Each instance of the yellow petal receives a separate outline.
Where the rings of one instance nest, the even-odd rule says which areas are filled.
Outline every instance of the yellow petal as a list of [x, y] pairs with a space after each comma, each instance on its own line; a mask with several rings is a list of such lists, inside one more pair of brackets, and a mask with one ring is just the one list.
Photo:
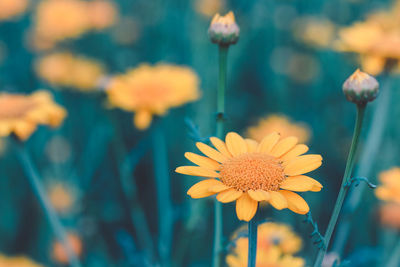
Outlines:
[[233, 201], [239, 198], [243, 193], [242, 191], [239, 191], [233, 188], [229, 188], [231, 189], [228, 189], [219, 193], [217, 196], [217, 200], [223, 203], [228, 203]]
[[309, 207], [307, 203], [302, 197], [295, 193], [290, 191], [282, 190], [280, 191], [279, 191], [287, 200], [288, 204], [288, 208], [294, 212], [300, 214], [305, 214], [309, 212]]
[[208, 179], [199, 182], [193, 185], [187, 192], [187, 194], [191, 196], [193, 198], [202, 198], [210, 196], [215, 194], [214, 192], [210, 192], [209, 189], [211, 187], [216, 185], [220, 183], [221, 182], [215, 179]]
[[249, 190], [248, 193], [251, 198], [257, 201], [266, 201], [270, 199], [270, 195], [269, 193], [265, 191], [260, 189], [261, 190]]
[[227, 186], [221, 182], [220, 184], [210, 187], [209, 190], [211, 192], [218, 193], [226, 190], [230, 188], [231, 187]]
[[292, 136], [283, 139], [276, 144], [273, 148], [270, 153], [272, 156], [279, 157], [291, 150], [297, 143], [299, 138]]
[[152, 114], [148, 111], [144, 110], [140, 110], [136, 112], [134, 116], [134, 125], [140, 130], [144, 130], [148, 128], [149, 127], [152, 120]]
[[217, 178], [220, 176], [219, 173], [215, 172], [216, 171], [211, 170], [196, 166], [183, 166], [176, 168], [175, 172], [187, 175], [195, 176], [208, 177], [213, 178]]
[[276, 191], [269, 191], [270, 196], [270, 200], [269, 201], [271, 205], [275, 208], [279, 210], [281, 210], [288, 207], [288, 204], [286, 199], [283, 195]]
[[286, 175], [291, 176], [301, 175], [302, 174], [307, 173], [316, 169], [322, 164], [322, 158], [320, 155], [308, 154], [310, 155], [305, 155], [297, 157], [289, 162], [285, 168], [284, 171]]
[[247, 145], [248, 152], [256, 152], [258, 147], [258, 144], [255, 140], [251, 139], [247, 139], [249, 138], [245, 139], [245, 141]]
[[236, 202], [236, 210], [237, 216], [239, 220], [250, 221], [254, 216], [257, 210], [258, 206], [258, 202], [254, 200], [246, 193], [244, 193]]
[[294, 191], [303, 192], [308, 191], [312, 191], [313, 188], [319, 188], [318, 192], [319, 191], [321, 190], [322, 186], [319, 182], [314, 179], [307, 176], [300, 175], [298, 176], [292, 176], [287, 178], [280, 184], [280, 188], [283, 189]]
[[24, 121], [18, 121], [20, 122], [16, 122], [14, 128], [14, 132], [18, 137], [21, 140], [25, 140], [29, 138], [36, 129], [37, 128], [36, 124], [30, 122]]
[[237, 156], [247, 152], [247, 145], [243, 138], [238, 134], [234, 132], [229, 132], [226, 136], [226, 140], [225, 138], [226, 145], [229, 151], [233, 156]]
[[227, 157], [225, 156], [221, 153], [207, 145], [203, 143], [199, 142], [197, 142], [196, 145], [199, 150], [205, 155], [210, 158], [218, 162], [222, 163], [227, 160]]
[[278, 141], [280, 137], [279, 133], [275, 132], [274, 132], [263, 138], [263, 139], [259, 145], [257, 151], [263, 153], [269, 153]]
[[211, 142], [217, 150], [225, 156], [231, 159], [232, 155], [228, 150], [224, 142], [220, 139], [216, 137], [210, 137], [210, 140]]
[[281, 157], [282, 160], [286, 162], [286, 161], [290, 161], [290, 160], [307, 152], [309, 148], [305, 145], [303, 144], [299, 144], [282, 156]]
[[219, 170], [220, 168], [220, 164], [214, 160], [210, 159], [210, 158], [198, 155], [194, 153], [188, 152], [186, 154], [185, 152], [185, 157], [192, 162], [196, 164], [201, 167], [212, 170]]

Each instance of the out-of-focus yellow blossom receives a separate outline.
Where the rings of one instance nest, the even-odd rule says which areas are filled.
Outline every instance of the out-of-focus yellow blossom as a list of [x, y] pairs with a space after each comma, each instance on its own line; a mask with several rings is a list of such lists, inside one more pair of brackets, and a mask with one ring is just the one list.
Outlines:
[[50, 202], [56, 211], [60, 213], [65, 214], [71, 211], [75, 203], [76, 198], [74, 190], [67, 185], [63, 183], [59, 182], [60, 183], [55, 183], [50, 185], [48, 191], [48, 197], [50, 201]]
[[400, 229], [400, 204], [396, 203], [387, 203], [381, 206], [379, 211], [381, 224], [387, 227], [388, 227], [396, 229]]
[[[287, 254], [293, 254], [298, 253], [302, 246], [302, 241], [300, 237], [294, 232], [290, 226], [282, 223], [266, 222], [258, 225], [258, 234], [257, 247], [260, 249], [267, 249], [273, 246], [278, 247], [282, 253]], [[247, 225], [238, 229], [233, 235], [232, 239], [240, 238], [242, 236], [247, 233], [248, 230]]]
[[[257, 267], [303, 267], [306, 263], [302, 258], [293, 256], [293, 253], [298, 252], [301, 247], [301, 240], [287, 225], [268, 222], [259, 225], [258, 228], [257, 253], [256, 264]], [[227, 265], [230, 267], [246, 267], [248, 258], [248, 238], [243, 235], [237, 235], [245, 228], [241, 228], [238, 232], [233, 235], [234, 245], [233, 243], [233, 248], [226, 258]]]
[[45, 56], [39, 60], [36, 65], [36, 69], [38, 74], [41, 78], [54, 85], [76, 88], [82, 91], [94, 91], [98, 86], [100, 79], [105, 75], [103, 66], [95, 60], [88, 59], [66, 52], [64, 53], [56, 53]]
[[13, 18], [25, 12], [29, 4], [29, 0], [1, 0], [0, 3], [0, 21], [4, 20], [8, 20]]
[[304, 123], [297, 123], [293, 122], [287, 117], [283, 115], [276, 114], [272, 114], [260, 120], [257, 125], [248, 128], [246, 136], [259, 142], [263, 139], [262, 138], [271, 133], [276, 132], [280, 133], [281, 137], [284, 138], [289, 136], [293, 136], [297, 137], [300, 143], [307, 143], [310, 138], [311, 132], [308, 126]]
[[400, 168], [396, 167], [389, 170], [382, 172], [379, 174], [379, 178], [381, 182], [381, 184], [375, 191], [375, 195], [381, 200], [388, 202], [393, 202], [399, 204], [400, 204]]
[[36, 129], [38, 125], [49, 125], [52, 127], [58, 127], [63, 121], [67, 114], [66, 110], [54, 102], [50, 93], [46, 91], [38, 91], [30, 95], [1, 93], [0, 96], [0, 136], [5, 137], [11, 134], [15, 134], [20, 140], [27, 140]]
[[364, 21], [357, 22], [350, 26], [342, 28], [339, 32], [339, 39], [335, 42], [334, 46], [337, 50], [345, 52], [354, 52], [360, 54], [361, 65], [364, 70], [372, 75], [376, 75], [383, 71], [387, 65], [394, 71], [398, 71], [398, 66], [400, 58], [400, 21], [398, 18], [400, 14], [400, 2], [398, 1], [389, 11], [381, 11], [370, 14]]
[[111, 2], [104, 0], [85, 1], [81, 0], [44, 0], [38, 5], [35, 18], [36, 18], [32, 39], [36, 42], [35, 47], [44, 49], [43, 43], [48, 45], [50, 49], [55, 43], [68, 38], [76, 38], [91, 30], [100, 30], [108, 27], [114, 24], [117, 18], [117, 10], [115, 5]]
[[210, 17], [217, 13], [222, 9], [223, 9], [225, 5], [226, 5], [225, 0], [196, 0], [194, 4], [195, 10], [199, 13], [207, 17]]
[[40, 2], [37, 8], [36, 15], [35, 32], [41, 37], [50, 40], [58, 41], [67, 38], [75, 38], [86, 32], [90, 27], [90, 19], [88, 15], [88, 2], [79, 0], [46, 0]]
[[330, 21], [326, 19], [317, 18], [313, 17], [301, 17], [296, 19], [294, 23], [293, 30], [295, 38], [299, 41], [311, 46], [322, 47], [327, 47], [331, 45], [335, 36], [335, 25]]
[[89, 16], [91, 25], [94, 29], [101, 30], [108, 27], [112, 25], [116, 22], [117, 18], [117, 9], [114, 3], [104, 0], [96, 0], [89, 3]]
[[0, 267], [43, 267], [43, 265], [36, 263], [30, 259], [26, 257], [22, 256], [19, 256], [11, 257], [3, 255], [0, 255]]
[[134, 123], [137, 128], [142, 130], [148, 128], [154, 115], [162, 116], [170, 109], [198, 99], [200, 93], [198, 88], [199, 84], [198, 76], [190, 68], [164, 64], [160, 64], [153, 66], [145, 65], [145, 64], [130, 70], [127, 73], [113, 77], [108, 85], [106, 90], [111, 106], [117, 107], [126, 111], [135, 112]]
[[[52, 248], [52, 256], [55, 261], [63, 264], [67, 264], [69, 261], [67, 253], [62, 243], [55, 241]], [[75, 233], [67, 233], [67, 238], [71, 247], [75, 254], [79, 257], [82, 255], [83, 247], [82, 241], [80, 237]]]

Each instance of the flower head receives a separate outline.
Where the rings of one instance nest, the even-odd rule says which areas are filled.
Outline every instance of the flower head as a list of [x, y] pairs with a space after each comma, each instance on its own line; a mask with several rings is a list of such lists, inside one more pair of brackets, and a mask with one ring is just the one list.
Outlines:
[[97, 87], [102, 77], [104, 77], [105, 73], [103, 66], [97, 61], [77, 56], [67, 52], [63, 52], [61, 53], [55, 53], [47, 55], [38, 60], [36, 66], [36, 71], [41, 78], [53, 85], [75, 88], [81, 91], [94, 91]]
[[286, 208], [303, 215], [309, 211], [309, 207], [305, 200], [293, 191], [303, 192], [308, 191], [320, 191], [322, 186], [318, 181], [303, 175], [318, 168], [322, 163], [322, 157], [318, 155], [302, 155], [308, 151], [308, 147], [302, 144], [297, 144], [299, 139], [294, 136], [281, 139], [279, 134], [275, 132], [268, 135], [259, 143], [251, 139], [244, 139], [236, 133], [231, 132], [226, 135], [225, 142], [215, 137], [209, 138], [215, 149], [203, 143], [197, 143], [197, 147], [206, 157], [191, 153], [186, 153], [185, 157], [199, 166], [185, 166], [176, 168], [176, 172], [183, 174], [210, 178], [197, 183], [189, 189], [188, 194], [193, 198], [202, 198], [217, 194], [217, 200], [223, 203], [236, 201], [236, 209], [237, 217], [241, 220], [250, 221], [256, 213], [259, 202], [267, 201], [274, 207], [279, 210]]
[[211, 41], [218, 44], [223, 45], [229, 45], [234, 44], [238, 41], [239, 37], [239, 33], [240, 31], [238, 25], [236, 24], [234, 15], [232, 11], [223, 16], [218, 13], [214, 16], [212, 20], [208, 31]]
[[0, 255], [0, 267], [43, 267], [43, 265], [36, 263], [30, 259], [26, 257], [22, 256], [11, 257], [3, 255]]
[[382, 184], [375, 190], [375, 195], [381, 200], [388, 202], [393, 202], [399, 204], [400, 204], [400, 168], [396, 167], [389, 170], [380, 173], [379, 178]]
[[[300, 267], [304, 266], [305, 262], [302, 258], [293, 256], [294, 253], [298, 252], [301, 246], [301, 240], [299, 236], [291, 230], [291, 229], [288, 225], [276, 223], [269, 222], [263, 223], [258, 226], [257, 249], [257, 253], [256, 266], [275, 267], [288, 267], [286, 266]], [[245, 235], [239, 234], [248, 227], [241, 227], [233, 236], [233, 244], [232, 249], [226, 258], [226, 261], [229, 267], [243, 267], [247, 266], [248, 248], [248, 237]]]
[[63, 121], [67, 114], [66, 110], [54, 102], [49, 92], [45, 91], [38, 91], [29, 95], [18, 94], [0, 93], [0, 136], [5, 137], [11, 134], [15, 134], [20, 140], [27, 140], [36, 129], [38, 125], [49, 125], [52, 127], [58, 127]]
[[377, 97], [379, 90], [379, 84], [376, 79], [368, 74], [357, 69], [343, 84], [343, 91], [347, 99], [352, 102], [359, 104], [364, 104], [370, 101], [372, 101]]
[[0, 3], [0, 21], [4, 20], [8, 20], [22, 13], [27, 9], [29, 2], [29, 0], [1, 0]]
[[297, 123], [293, 122], [287, 117], [283, 115], [276, 114], [272, 114], [260, 120], [257, 125], [248, 128], [247, 131], [246, 136], [259, 142], [267, 135], [273, 132], [278, 132], [282, 138], [293, 136], [297, 137], [300, 143], [307, 143], [310, 138], [310, 130], [308, 126], [304, 123]]
[[[265, 222], [258, 225], [258, 234], [257, 247], [261, 249], [267, 249], [274, 246], [278, 247], [284, 254], [294, 254], [300, 251], [302, 245], [302, 241], [300, 237], [294, 232], [290, 226], [282, 223], [269, 222]], [[242, 237], [246, 235], [248, 230], [247, 224], [237, 230], [233, 235], [232, 239], [234, 240]]]
[[[58, 262], [64, 264], [68, 264], [69, 260], [67, 253], [65, 250], [64, 245], [58, 241], [55, 241], [52, 248], [52, 255], [54, 260]], [[77, 234], [73, 233], [67, 233], [67, 238], [74, 252], [78, 257], [82, 254], [83, 248], [82, 240], [81, 239]]]
[[162, 116], [171, 108], [180, 106], [184, 104], [198, 99], [199, 95], [199, 81], [197, 76], [190, 68], [164, 64], [159, 64], [154, 66], [142, 65], [137, 68], [128, 71], [126, 74], [118, 75], [112, 78], [106, 90], [110, 104], [114, 106], [130, 112], [135, 112], [134, 123], [137, 128], [142, 130], [148, 128], [154, 115]]

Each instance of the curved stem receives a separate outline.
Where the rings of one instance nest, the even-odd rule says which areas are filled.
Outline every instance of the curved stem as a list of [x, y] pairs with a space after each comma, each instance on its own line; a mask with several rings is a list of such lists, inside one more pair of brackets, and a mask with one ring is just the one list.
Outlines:
[[355, 160], [355, 156], [359, 141], [364, 115], [366, 104], [362, 105], [357, 105], [357, 115], [353, 135], [352, 141], [350, 149], [348, 156], [345, 170], [340, 190], [336, 201], [335, 206], [328, 225], [324, 238], [325, 242], [325, 246], [321, 248], [318, 254], [314, 267], [320, 267], [322, 264], [325, 255], [329, 245], [330, 240], [339, 216], [345, 198], [349, 188], [346, 184], [349, 180], [354, 166]]
[[248, 226], [248, 249], [249, 247], [248, 254], [248, 267], [255, 267], [256, 265], [257, 245], [257, 236], [258, 224], [257, 215], [255, 215], [252, 220], [249, 221]]
[[57, 237], [63, 246], [65, 250], [68, 257], [70, 266], [75, 267], [81, 267], [80, 263], [69, 242], [67, 236], [65, 229], [61, 223], [55, 211], [51, 205], [46, 193], [44, 187], [41, 182], [37, 171], [33, 165], [31, 159], [21, 143], [17, 144], [18, 152], [18, 156], [24, 170], [27, 178], [45, 213], [49, 223], [54, 233]]
[[[216, 134], [218, 138], [223, 138], [224, 131], [224, 127], [225, 97], [226, 84], [227, 76], [227, 60], [228, 46], [219, 45], [219, 76], [217, 98], [217, 113], [216, 130]], [[217, 267], [221, 266], [222, 237], [222, 227], [223, 223], [222, 212], [222, 206], [219, 201], [215, 200], [214, 203], [215, 208], [214, 225], [214, 235], [213, 258], [213, 267]]]

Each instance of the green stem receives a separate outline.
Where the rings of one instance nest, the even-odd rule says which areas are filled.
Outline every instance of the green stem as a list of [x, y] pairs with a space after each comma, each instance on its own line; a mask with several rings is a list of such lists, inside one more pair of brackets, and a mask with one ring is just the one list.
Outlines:
[[70, 266], [75, 267], [80, 267], [81, 265], [68, 240], [66, 232], [59, 219], [55, 211], [51, 205], [46, 193], [44, 187], [41, 182], [37, 171], [33, 165], [32, 161], [28, 154], [24, 148], [22, 143], [17, 144], [18, 154], [19, 159], [26, 174], [26, 176], [45, 213], [49, 223], [52, 228], [54, 233], [64, 247], [65, 250], [68, 257]]
[[318, 255], [314, 267], [320, 267], [322, 264], [325, 255], [329, 245], [330, 240], [339, 216], [345, 198], [349, 188], [350, 187], [346, 185], [350, 178], [355, 162], [355, 156], [359, 141], [364, 115], [366, 105], [364, 104], [362, 105], [357, 105], [357, 115], [353, 135], [352, 141], [350, 149], [348, 156], [345, 170], [340, 190], [335, 205], [334, 209], [332, 214], [324, 237], [325, 245], [318, 253]]
[[[227, 74], [227, 60], [228, 46], [219, 45], [219, 77], [218, 81], [217, 104], [217, 110], [216, 133], [217, 137], [222, 139], [224, 134], [224, 129], [225, 97]], [[219, 201], [215, 200], [214, 232], [213, 260], [213, 267], [221, 267], [222, 237], [222, 227], [223, 223], [222, 212], [222, 206]]]
[[172, 244], [173, 230], [173, 219], [171, 198], [170, 179], [168, 172], [168, 167], [167, 148], [165, 138], [162, 127], [157, 127], [153, 136], [153, 151], [156, 185], [157, 193], [158, 215], [159, 239], [159, 250], [162, 266], [168, 266], [170, 261], [170, 256]]
[[258, 224], [257, 215], [255, 215], [252, 220], [249, 221], [248, 226], [248, 249], [249, 247], [248, 254], [248, 267], [255, 267], [256, 265], [257, 245], [257, 236]]

